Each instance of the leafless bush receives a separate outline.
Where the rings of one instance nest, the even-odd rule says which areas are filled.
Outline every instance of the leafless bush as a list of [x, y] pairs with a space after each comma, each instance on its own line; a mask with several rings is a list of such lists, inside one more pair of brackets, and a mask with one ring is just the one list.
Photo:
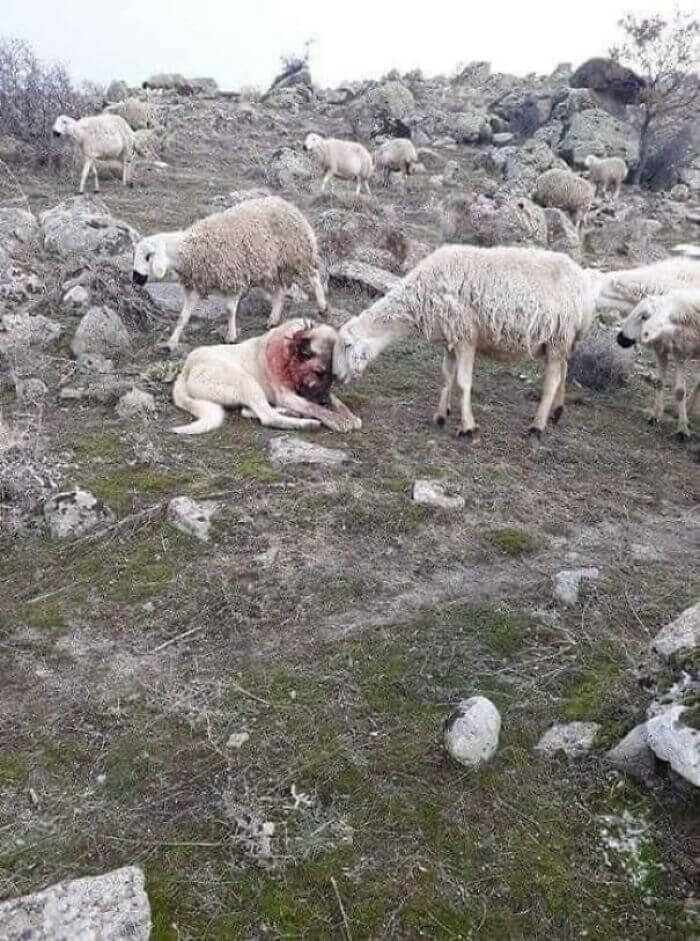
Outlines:
[[616, 342], [615, 331], [598, 326], [594, 327], [577, 347], [570, 362], [569, 377], [584, 387], [598, 391], [604, 391], [610, 388], [616, 388], [626, 384], [630, 377], [633, 366], [633, 357], [622, 350]]

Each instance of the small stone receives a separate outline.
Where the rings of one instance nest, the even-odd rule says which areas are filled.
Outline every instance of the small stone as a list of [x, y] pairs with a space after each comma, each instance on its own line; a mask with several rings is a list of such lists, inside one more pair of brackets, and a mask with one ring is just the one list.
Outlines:
[[270, 458], [273, 463], [280, 464], [307, 464], [338, 465], [352, 461], [349, 454], [343, 450], [329, 448], [307, 442], [293, 436], [279, 436], [272, 439], [269, 444]]
[[250, 738], [249, 732], [232, 733], [226, 743], [227, 748], [239, 750]]
[[600, 724], [593, 722], [574, 722], [566, 724], [555, 724], [543, 735], [535, 747], [535, 751], [547, 754], [554, 754], [559, 751], [563, 751], [567, 755], [571, 757], [578, 757], [589, 751], [593, 746]]
[[89, 294], [86, 288], [82, 285], [78, 284], [69, 289], [64, 295], [61, 303], [63, 308], [69, 311], [82, 309], [88, 305], [89, 301]]
[[145, 392], [134, 387], [127, 393], [120, 398], [116, 407], [116, 411], [120, 418], [125, 419], [137, 418], [144, 419], [149, 419], [155, 416], [156, 409], [154, 396], [150, 393]]
[[169, 503], [167, 514], [168, 520], [178, 529], [203, 541], [208, 541], [211, 524], [211, 518], [219, 505], [211, 501], [198, 502], [186, 496], [174, 497]]
[[607, 752], [606, 756], [611, 765], [618, 770], [647, 785], [652, 784], [656, 776], [656, 760], [654, 754], [648, 745], [646, 729], [646, 723], [641, 723], [635, 727], [615, 746]]
[[37, 377], [16, 380], [16, 391], [18, 400], [25, 405], [35, 405], [41, 402], [48, 393], [48, 389], [45, 383]]
[[444, 509], [453, 510], [463, 509], [465, 505], [465, 499], [459, 495], [453, 496], [447, 496], [444, 485], [440, 481], [422, 480], [415, 480], [413, 487], [412, 498], [414, 502], [423, 505], [437, 507]]
[[85, 534], [114, 521], [114, 513], [90, 492], [80, 489], [57, 494], [46, 501], [43, 507], [43, 516], [45, 525], [52, 537], [61, 539]]
[[77, 358], [77, 364], [80, 372], [85, 373], [109, 374], [114, 373], [114, 364], [112, 360], [95, 353], [82, 353]]
[[700, 788], [700, 730], [687, 725], [683, 722], [683, 715], [686, 711], [686, 707], [679, 705], [671, 708], [646, 722], [646, 733], [649, 746], [657, 757], [668, 762], [677, 773], [696, 786]]
[[473, 768], [491, 759], [497, 750], [501, 725], [501, 716], [491, 700], [481, 696], [475, 696], [460, 702], [456, 710], [443, 724], [443, 736], [446, 749], [455, 760], [467, 767]]
[[76, 357], [85, 353], [94, 353], [105, 356], [121, 353], [128, 350], [131, 340], [127, 330], [117, 313], [107, 306], [95, 307], [89, 309], [80, 322], [71, 344], [72, 351]]
[[567, 606], [574, 606], [578, 603], [581, 584], [583, 580], [596, 580], [599, 576], [599, 570], [592, 567], [572, 570], [563, 570], [553, 576], [553, 594], [555, 599]]
[[497, 146], [504, 146], [511, 143], [514, 139], [515, 134], [508, 132], [500, 132], [494, 134], [492, 139], [494, 144]]
[[700, 600], [697, 603], [686, 609], [674, 620], [668, 624], [656, 635], [651, 645], [652, 651], [664, 657], [669, 657], [680, 651], [690, 651], [700, 647]]

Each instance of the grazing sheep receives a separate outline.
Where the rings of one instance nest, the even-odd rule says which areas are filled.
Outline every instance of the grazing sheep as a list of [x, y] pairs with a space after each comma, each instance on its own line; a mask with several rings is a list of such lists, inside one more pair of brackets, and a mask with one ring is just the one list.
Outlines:
[[471, 390], [474, 359], [477, 353], [498, 359], [516, 360], [525, 356], [545, 358], [546, 363], [543, 392], [530, 433], [540, 437], [553, 407], [552, 421], [557, 423], [563, 411], [568, 358], [579, 338], [587, 331], [593, 319], [595, 286], [588, 274], [565, 254], [524, 247], [483, 247], [444, 245], [423, 260], [388, 294], [342, 326], [333, 366], [336, 377], [346, 382], [360, 373], [386, 346], [400, 338], [421, 332], [428, 341], [446, 346], [442, 366], [445, 382], [434, 419], [441, 426], [449, 413], [452, 388], [455, 380], [462, 395], [460, 436], [472, 437], [476, 429], [471, 407]]
[[132, 130], [124, 119], [118, 115], [104, 114], [76, 120], [65, 115], [59, 115], [53, 126], [53, 133], [57, 138], [64, 135], [76, 141], [82, 152], [84, 161], [80, 180], [79, 193], [83, 194], [88, 174], [91, 166], [94, 174], [95, 192], [99, 192], [99, 185], [96, 161], [100, 159], [111, 160], [122, 160], [122, 181], [125, 186], [130, 182], [130, 171], [134, 153], [134, 135]]
[[596, 187], [596, 196], [603, 196], [611, 189], [613, 201], [617, 199], [621, 186], [628, 174], [628, 168], [624, 160], [616, 157], [604, 158], [598, 158], [594, 155], [588, 155], [584, 162], [589, 171], [589, 179]]
[[405, 178], [411, 174], [413, 165], [418, 163], [418, 155], [412, 142], [406, 138], [396, 138], [385, 141], [378, 149], [375, 154], [375, 162], [377, 169], [382, 170], [384, 174], [384, 184], [388, 185], [392, 172], [402, 172]]
[[143, 89], [151, 89], [163, 91], [176, 89], [177, 87], [185, 84], [185, 79], [183, 75], [179, 73], [158, 73], [151, 76], [141, 84]]
[[546, 208], [558, 208], [569, 213], [575, 226], [579, 232], [586, 215], [591, 208], [595, 194], [595, 187], [589, 182], [567, 170], [554, 168], [546, 171], [537, 178], [533, 198], [535, 202]]
[[321, 188], [321, 192], [325, 191], [326, 184], [335, 177], [342, 179], [354, 179], [356, 183], [356, 196], [360, 193], [363, 183], [369, 196], [371, 193], [368, 181], [373, 171], [373, 161], [371, 156], [364, 146], [356, 142], [322, 137], [314, 133], [309, 133], [304, 142], [304, 149], [316, 156], [325, 171]]
[[245, 201], [225, 211], [202, 219], [186, 230], [156, 234], [143, 239], [134, 247], [133, 282], [144, 285], [150, 276], [161, 279], [172, 269], [184, 287], [185, 299], [177, 324], [166, 344], [169, 350], [175, 349], [198, 299], [214, 292], [228, 298], [227, 309], [229, 316], [226, 340], [233, 343], [237, 339], [236, 314], [240, 298], [251, 286], [260, 286], [273, 291], [272, 309], [268, 321], [268, 328], [280, 322], [285, 290], [295, 279], [308, 281], [313, 289], [320, 312], [325, 313], [326, 301], [319, 273], [319, 258], [315, 235], [308, 221], [295, 206], [278, 197], [267, 197]]
[[[694, 261], [690, 258], [672, 258], [637, 268], [617, 270], [606, 273], [590, 270], [589, 274], [596, 283], [596, 312], [615, 311], [623, 316], [629, 314], [636, 305], [647, 296], [665, 294], [673, 290], [689, 288], [700, 289], [700, 261]], [[679, 246], [678, 250], [692, 248], [689, 246]]]
[[121, 102], [106, 105], [103, 109], [103, 114], [116, 114], [121, 116], [129, 125], [133, 131], [143, 130], [152, 126], [152, 110], [150, 104], [142, 101], [134, 97], [130, 97]]
[[[620, 345], [627, 349], [638, 341], [655, 352], [658, 371], [653, 411], [649, 420], [653, 425], [662, 418], [664, 410], [664, 385], [670, 360], [675, 365], [675, 382], [674, 393], [678, 406], [677, 438], [685, 441], [690, 437], [687, 414], [686, 368], [689, 360], [700, 356], [700, 290], [674, 290], [667, 294], [647, 297], [639, 303], [621, 325], [617, 338]], [[700, 390], [700, 380], [690, 398], [691, 413]]]

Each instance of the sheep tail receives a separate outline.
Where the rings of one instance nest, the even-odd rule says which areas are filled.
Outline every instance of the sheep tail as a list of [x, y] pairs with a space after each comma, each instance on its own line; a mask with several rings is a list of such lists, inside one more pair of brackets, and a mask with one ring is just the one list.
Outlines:
[[173, 388], [173, 401], [177, 407], [194, 415], [197, 420], [189, 424], [176, 427], [172, 429], [175, 434], [201, 434], [217, 428], [223, 424], [225, 417], [225, 409], [220, 404], [205, 400], [192, 398], [187, 391], [187, 369], [186, 367], [178, 377]]

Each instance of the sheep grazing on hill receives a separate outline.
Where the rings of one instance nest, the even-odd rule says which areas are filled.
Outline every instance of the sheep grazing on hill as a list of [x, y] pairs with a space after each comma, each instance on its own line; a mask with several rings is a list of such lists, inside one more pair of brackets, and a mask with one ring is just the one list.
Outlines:
[[122, 181], [125, 186], [131, 183], [130, 176], [131, 165], [134, 155], [134, 133], [125, 120], [117, 114], [103, 114], [77, 120], [65, 115], [58, 116], [53, 126], [53, 134], [57, 137], [66, 136], [76, 141], [83, 155], [83, 165], [78, 192], [83, 194], [88, 174], [91, 166], [94, 174], [94, 191], [99, 193], [99, 184], [96, 160], [120, 160], [122, 164]]
[[405, 178], [411, 174], [413, 166], [418, 162], [418, 155], [412, 142], [406, 138], [395, 138], [384, 142], [375, 153], [375, 162], [377, 169], [383, 171], [384, 184], [388, 185], [392, 172], [401, 172]]
[[363, 184], [366, 188], [367, 194], [371, 195], [369, 180], [373, 171], [373, 161], [371, 156], [364, 146], [356, 142], [322, 137], [314, 133], [309, 133], [304, 142], [304, 149], [314, 155], [320, 162], [325, 172], [321, 187], [321, 192], [325, 191], [326, 184], [335, 177], [342, 179], [354, 179], [356, 183], [356, 196], [360, 193]]
[[142, 88], [146, 90], [151, 89], [162, 91], [173, 90], [185, 84], [185, 79], [183, 75], [179, 73], [158, 73], [151, 76], [142, 83]]
[[106, 105], [103, 110], [103, 114], [116, 114], [122, 117], [129, 125], [133, 131], [143, 130], [152, 127], [152, 108], [148, 102], [144, 102], [134, 97], [131, 97], [116, 103]]
[[[611, 271], [606, 273], [591, 270], [589, 274], [596, 283], [596, 310], [601, 312], [613, 310], [622, 315], [628, 315], [636, 305], [647, 296], [660, 295], [679, 289], [700, 289], [700, 262], [689, 257], [668, 259], [641, 267]], [[676, 250], [683, 254], [690, 254], [691, 246], [678, 246]]]
[[621, 186], [628, 174], [628, 167], [624, 160], [616, 157], [604, 158], [598, 158], [594, 155], [588, 155], [585, 160], [585, 165], [589, 171], [589, 179], [596, 187], [596, 196], [605, 196], [611, 189], [613, 201], [617, 199]]
[[576, 228], [579, 232], [583, 222], [592, 205], [596, 190], [592, 184], [567, 170], [559, 169], [550, 169], [540, 175], [536, 180], [535, 191], [532, 198], [538, 204], [546, 208], [558, 208], [569, 213]]
[[568, 358], [577, 342], [593, 321], [595, 286], [586, 272], [564, 254], [526, 247], [483, 247], [444, 245], [423, 260], [388, 294], [342, 326], [334, 360], [334, 374], [344, 382], [359, 374], [387, 345], [405, 336], [421, 334], [429, 341], [446, 346], [442, 368], [445, 381], [434, 420], [441, 426], [449, 413], [452, 390], [455, 380], [462, 394], [460, 436], [472, 437], [476, 429], [471, 407], [471, 390], [474, 359], [477, 353], [502, 360], [543, 357], [546, 363], [543, 391], [530, 434], [541, 436], [553, 407], [552, 419], [556, 424], [563, 411]]
[[227, 309], [229, 316], [226, 340], [233, 343], [237, 338], [236, 315], [240, 298], [251, 286], [260, 286], [273, 292], [272, 308], [267, 327], [277, 326], [281, 318], [285, 289], [295, 280], [308, 282], [313, 289], [320, 313], [326, 313], [326, 300], [319, 273], [319, 258], [315, 234], [307, 220], [295, 206], [276, 196], [247, 200], [232, 208], [200, 220], [186, 230], [156, 234], [143, 239], [134, 247], [133, 282], [143, 286], [150, 276], [161, 280], [172, 269], [185, 289], [185, 298], [178, 322], [166, 345], [174, 351], [198, 299], [214, 292], [228, 298]]
[[[654, 351], [658, 368], [655, 397], [650, 423], [656, 423], [661, 420], [664, 410], [664, 385], [669, 365], [673, 363], [675, 370], [674, 396], [678, 404], [677, 438], [687, 440], [690, 436], [687, 414], [686, 368], [689, 360], [700, 356], [700, 290], [677, 290], [664, 295], [647, 297], [639, 303], [621, 325], [618, 335], [618, 343], [626, 349], [638, 342]], [[700, 393], [700, 380], [690, 397], [690, 407], [691, 413]]]

